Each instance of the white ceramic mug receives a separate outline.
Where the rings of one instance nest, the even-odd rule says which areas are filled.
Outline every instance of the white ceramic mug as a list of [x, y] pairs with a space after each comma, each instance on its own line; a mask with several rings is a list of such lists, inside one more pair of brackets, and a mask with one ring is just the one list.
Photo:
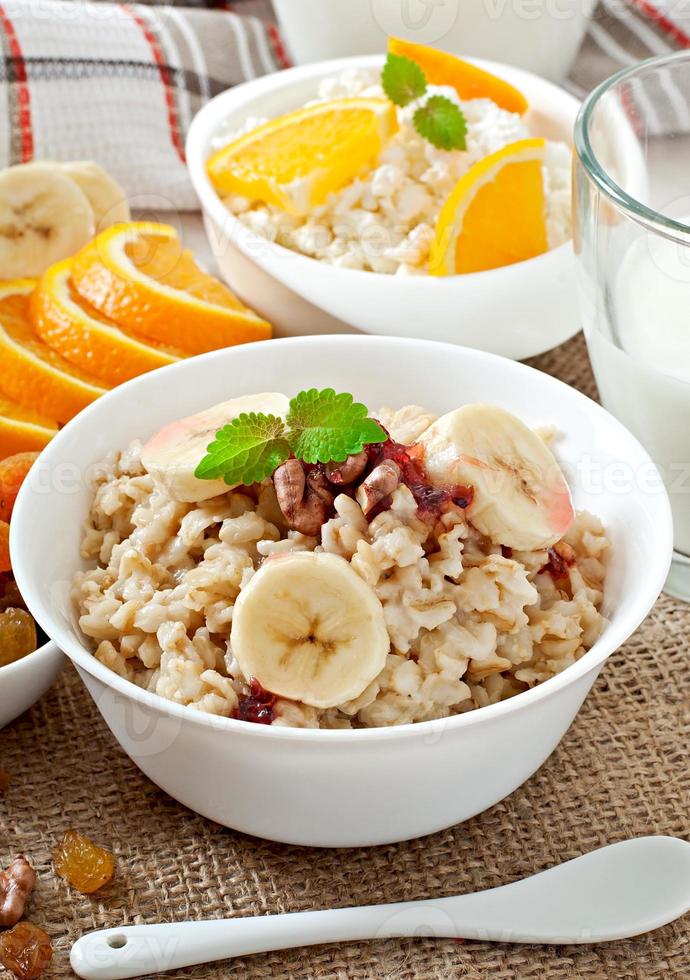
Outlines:
[[346, 56], [384, 52], [389, 34], [404, 37], [415, 42], [433, 45], [453, 53], [491, 59], [518, 66], [557, 82], [565, 79], [579, 48], [596, 0], [272, 0], [293, 59], [299, 64]]

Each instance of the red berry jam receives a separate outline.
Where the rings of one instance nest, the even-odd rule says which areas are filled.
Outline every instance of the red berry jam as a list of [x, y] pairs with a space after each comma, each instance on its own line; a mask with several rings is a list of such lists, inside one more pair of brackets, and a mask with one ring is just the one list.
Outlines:
[[548, 561], [539, 571], [549, 573], [555, 580], [567, 578], [568, 574], [568, 570], [575, 562], [576, 558], [575, 553], [571, 547], [564, 542], [559, 542], [553, 547], [548, 549]]
[[366, 446], [369, 455], [371, 469], [386, 459], [393, 460], [400, 468], [402, 481], [410, 490], [417, 504], [419, 515], [422, 519], [435, 520], [450, 506], [456, 506], [465, 509], [471, 505], [474, 495], [474, 489], [468, 486], [434, 487], [430, 482], [425, 469], [423, 448], [419, 445], [405, 446], [389, 438], [383, 443]]
[[274, 719], [274, 706], [277, 699], [275, 695], [264, 689], [257, 680], [252, 679], [250, 683], [250, 694], [240, 696], [236, 717], [241, 720], [259, 724], [270, 725]]

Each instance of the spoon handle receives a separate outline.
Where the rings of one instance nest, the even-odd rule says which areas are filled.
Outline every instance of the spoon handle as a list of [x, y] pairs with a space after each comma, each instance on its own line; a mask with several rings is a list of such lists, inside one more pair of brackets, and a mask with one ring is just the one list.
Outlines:
[[670, 922], [690, 909], [690, 844], [680, 839], [659, 836], [633, 839], [605, 847], [528, 878], [498, 888], [453, 897], [371, 906], [228, 919], [120, 927], [87, 934], [75, 942], [71, 955], [72, 969], [85, 980], [120, 980], [253, 953], [333, 942], [412, 936], [451, 937], [507, 942], [590, 943], [634, 936]]
[[[78, 939], [71, 950], [72, 969], [85, 980], [117, 980], [165, 971], [226, 958], [274, 950], [341, 941], [371, 939], [379, 934], [388, 936], [415, 934], [414, 926], [395, 932], [381, 932], [387, 918], [406, 908], [408, 902], [398, 905], [385, 905], [191, 922], [130, 926], [90, 933]], [[431, 934], [418, 929], [416, 935]], [[419, 927], [423, 920], [416, 920]]]

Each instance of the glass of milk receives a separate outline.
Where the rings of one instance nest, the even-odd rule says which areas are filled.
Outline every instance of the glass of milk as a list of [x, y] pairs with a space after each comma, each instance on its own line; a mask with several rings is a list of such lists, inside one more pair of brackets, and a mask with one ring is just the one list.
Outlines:
[[385, 53], [389, 34], [436, 47], [455, 54], [490, 59], [521, 67], [559, 83], [566, 77], [578, 51], [597, 0], [272, 0], [291, 57], [300, 64], [353, 55]]
[[[603, 404], [639, 438], [657, 464], [669, 494], [674, 518], [674, 559], [665, 591], [690, 602], [690, 50], [645, 61], [618, 74], [594, 90], [581, 109], [575, 130], [574, 237], [578, 266], [582, 323]], [[627, 476], [643, 484], [650, 475], [641, 473]]]

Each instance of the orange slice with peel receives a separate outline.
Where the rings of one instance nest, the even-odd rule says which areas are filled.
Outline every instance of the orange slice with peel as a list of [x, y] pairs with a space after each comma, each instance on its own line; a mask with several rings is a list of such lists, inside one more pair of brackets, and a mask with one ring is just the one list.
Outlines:
[[388, 48], [390, 53], [409, 58], [422, 68], [429, 84], [453, 86], [461, 100], [488, 98], [505, 110], [523, 115], [528, 107], [527, 101], [520, 91], [502, 79], [472, 64], [444, 51], [390, 36]]
[[0, 392], [19, 405], [59, 422], [66, 422], [106, 391], [93, 377], [82, 372], [48, 347], [36, 334], [31, 326], [29, 310], [30, 297], [36, 285], [35, 280], [24, 279], [0, 283], [0, 360], [2, 367], [0, 374]]
[[0, 519], [9, 523], [15, 502], [21, 486], [39, 455], [37, 452], [20, 452], [0, 460]]
[[72, 258], [71, 275], [76, 292], [93, 307], [127, 332], [155, 343], [173, 347], [189, 355], [271, 337], [271, 325], [242, 304], [227, 287], [198, 267], [190, 251], [184, 249], [173, 227], [148, 221], [115, 225], [103, 232]]
[[379, 155], [385, 143], [398, 128], [396, 109], [386, 98], [343, 98], [316, 104], [273, 119], [236, 139], [213, 154], [207, 162], [207, 171], [214, 186], [220, 195], [236, 194], [278, 206], [296, 215], [306, 215], [310, 209], [324, 202], [329, 194], [340, 189], [372, 165]]
[[446, 201], [437, 220], [435, 241], [432, 245], [429, 270], [432, 275], [441, 276], [482, 271], [515, 263], [538, 255], [548, 250], [542, 168], [545, 146], [545, 139], [525, 139], [510, 144], [475, 163], [458, 182]]
[[54, 421], [22, 407], [16, 403], [0, 395], [0, 459], [22, 452], [41, 451], [57, 432], [57, 425]]
[[53, 265], [43, 274], [30, 300], [30, 313], [33, 326], [38, 336], [50, 347], [77, 368], [89, 372], [107, 386], [115, 386], [143, 373], [178, 361], [184, 355], [173, 348], [154, 347], [134, 337], [101, 315], [78, 296], [71, 282], [71, 259]]

